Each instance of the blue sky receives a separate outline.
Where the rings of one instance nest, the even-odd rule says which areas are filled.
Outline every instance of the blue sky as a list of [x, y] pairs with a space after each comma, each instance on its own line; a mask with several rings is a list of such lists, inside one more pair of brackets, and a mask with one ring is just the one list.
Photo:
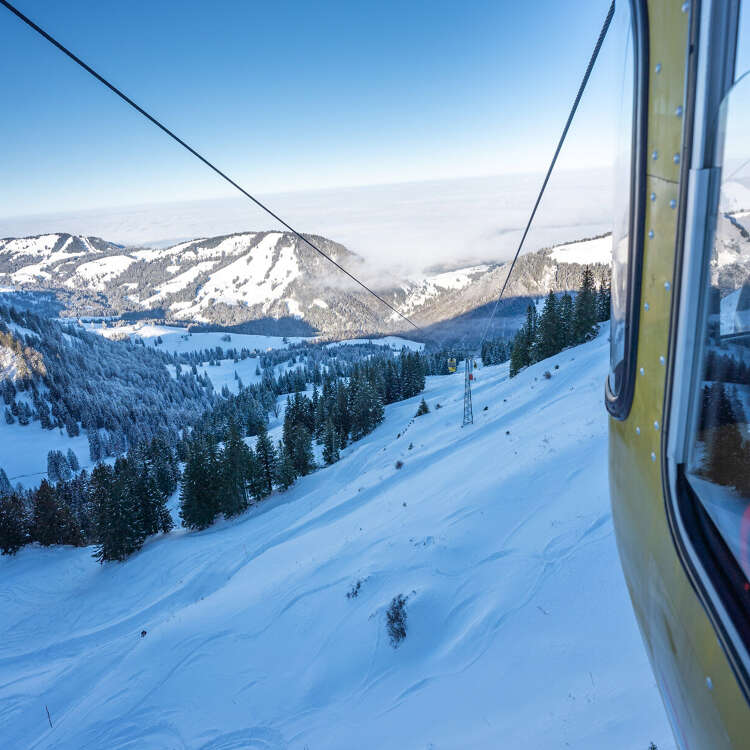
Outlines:
[[[608, 0], [423, 2], [318, 2], [162, 1], [19, 0], [17, 6], [251, 190], [259, 193], [542, 170], [548, 162], [609, 4]], [[0, 216], [89, 209], [108, 206], [229, 196], [231, 189], [7, 12], [0, 7], [0, 75], [2, 162], [0, 166]], [[610, 163], [614, 118], [612, 85], [621, 56], [616, 37], [608, 39], [562, 159], [561, 168], [583, 168]]]

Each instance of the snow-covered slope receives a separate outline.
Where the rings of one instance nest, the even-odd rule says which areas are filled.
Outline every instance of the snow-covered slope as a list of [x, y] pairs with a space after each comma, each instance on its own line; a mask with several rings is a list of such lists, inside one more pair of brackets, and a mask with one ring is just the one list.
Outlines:
[[612, 234], [580, 242], [557, 246], [550, 253], [551, 259], [563, 263], [592, 264], [596, 263], [610, 265], [612, 253]]
[[[607, 367], [607, 330], [595, 341], [534, 366], [508, 382], [506, 365], [479, 370], [474, 390], [475, 425], [461, 429], [463, 375], [429, 379], [426, 395], [432, 413], [413, 420], [418, 399], [387, 406], [386, 421], [374, 433], [346, 450], [341, 462], [310, 476], [236, 520], [199, 533], [176, 532], [153, 540], [125, 564], [96, 565], [88, 550], [26, 548], [0, 560], [0, 718], [4, 746], [16, 748], [363, 748], [621, 748], [674, 747], [628, 600], [615, 549], [607, 490], [606, 419], [600, 396]], [[398, 650], [389, 645], [385, 623], [388, 604], [400, 593], [407, 597], [408, 634]], [[358, 597], [346, 597], [359, 580]]]

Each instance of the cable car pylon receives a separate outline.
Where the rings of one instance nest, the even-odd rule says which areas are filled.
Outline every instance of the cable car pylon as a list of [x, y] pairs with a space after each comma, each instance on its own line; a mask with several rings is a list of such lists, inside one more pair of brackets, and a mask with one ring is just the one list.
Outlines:
[[473, 413], [471, 391], [471, 382], [473, 379], [473, 358], [468, 355], [465, 358], [465, 383], [463, 420], [462, 427], [473, 423]]

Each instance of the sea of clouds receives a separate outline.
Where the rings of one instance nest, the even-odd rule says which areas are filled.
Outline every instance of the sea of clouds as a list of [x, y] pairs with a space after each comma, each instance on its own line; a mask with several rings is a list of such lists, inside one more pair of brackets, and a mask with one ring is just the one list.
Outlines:
[[[515, 252], [544, 175], [528, 174], [454, 179], [263, 195], [259, 198], [299, 231], [326, 236], [362, 256], [368, 265], [400, 275], [418, 276], [429, 270], [453, 268], [473, 263], [506, 260]], [[137, 205], [59, 214], [0, 218], [0, 237], [14, 237], [56, 232], [91, 235], [127, 245], [162, 246], [189, 239], [253, 230], [278, 229], [276, 222], [242, 197], [229, 197], [225, 199]], [[526, 252], [607, 232], [611, 229], [613, 181], [610, 169], [559, 172], [553, 175], [524, 248]]]

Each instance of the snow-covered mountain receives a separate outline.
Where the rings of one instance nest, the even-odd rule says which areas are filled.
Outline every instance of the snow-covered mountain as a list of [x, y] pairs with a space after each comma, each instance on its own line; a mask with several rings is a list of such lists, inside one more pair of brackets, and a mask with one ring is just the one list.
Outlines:
[[[297, 328], [288, 333], [320, 332], [331, 335], [399, 332], [404, 322], [289, 232], [250, 232], [184, 242], [167, 248], [127, 248], [95, 238], [56, 234], [0, 241], [0, 285], [21, 289], [55, 290], [70, 315], [115, 315], [133, 313], [175, 321], [190, 321], [228, 326], [251, 321], [299, 321]], [[370, 284], [395, 307], [423, 327], [457, 318], [493, 301], [509, 269], [509, 264], [488, 264], [440, 271], [417, 279], [394, 280], [367, 268], [360, 258], [341, 245], [322, 237], [310, 237], [334, 260]], [[579, 284], [583, 263], [595, 263], [597, 276], [605, 275], [611, 246], [609, 236], [523, 256], [519, 261], [506, 294], [509, 298], [541, 295], [550, 290], [575, 289]], [[511, 303], [509, 311], [517, 314]]]
[[[509, 381], [507, 365], [480, 369], [474, 385], [475, 425], [461, 429], [463, 374], [429, 378], [425, 395], [433, 411], [414, 420], [419, 397], [387, 406], [385, 422], [367, 437], [346, 448], [339, 462], [304, 478], [238, 518], [196, 534], [179, 531], [153, 539], [123, 564], [97, 565], [89, 549], [25, 547], [15, 557], [0, 556], [0, 721], [3, 748], [269, 748], [477, 748], [586, 748], [670, 750], [674, 744], [635, 622], [617, 558], [607, 488], [607, 418], [600, 395], [607, 368], [607, 325], [596, 340], [530, 367]], [[385, 611], [399, 593], [406, 597], [406, 638], [396, 650], [389, 644]]]

